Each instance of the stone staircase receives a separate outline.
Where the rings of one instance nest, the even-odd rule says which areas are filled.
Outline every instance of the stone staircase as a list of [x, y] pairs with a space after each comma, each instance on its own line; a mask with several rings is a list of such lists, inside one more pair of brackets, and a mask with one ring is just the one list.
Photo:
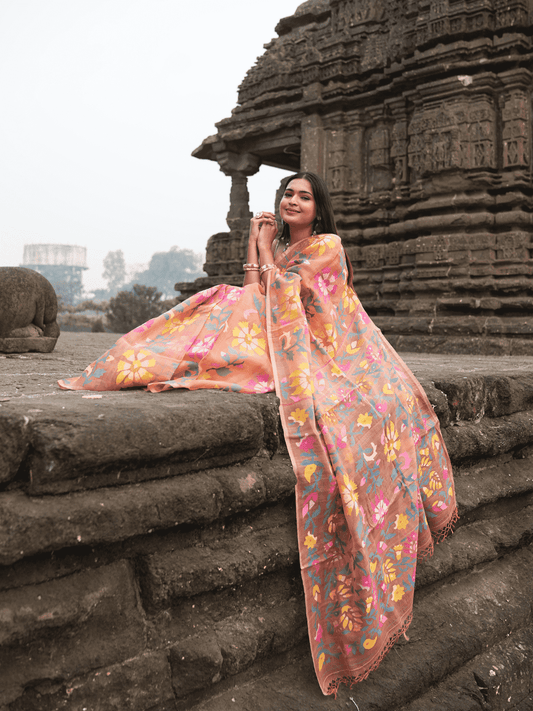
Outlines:
[[27, 374], [41, 372], [41, 379], [31, 392], [15, 390], [0, 377], [0, 711], [126, 711], [315, 711], [356, 708], [360, 711], [467, 711], [533, 708], [533, 358], [486, 358], [407, 355], [406, 359], [422, 383], [439, 416], [454, 465], [461, 519], [454, 535], [437, 547], [434, 556], [419, 563], [414, 619], [406, 639], [396, 644], [377, 671], [351, 690], [343, 687], [336, 698], [322, 696], [315, 679], [309, 652], [297, 547], [292, 470], [279, 433], [276, 397], [203, 391], [150, 394], [140, 391], [116, 393], [61, 392], [50, 388], [53, 359], [41, 353], [16, 363]]

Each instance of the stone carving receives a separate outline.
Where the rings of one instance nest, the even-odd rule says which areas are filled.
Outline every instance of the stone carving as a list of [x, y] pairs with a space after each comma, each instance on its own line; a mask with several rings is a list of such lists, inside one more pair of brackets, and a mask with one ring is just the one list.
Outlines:
[[51, 284], [44, 276], [30, 269], [15, 267], [0, 267], [0, 352], [26, 352], [30, 351], [51, 352], [61, 331], [56, 321], [58, 307], [56, 294]]
[[[266, 52], [249, 71], [240, 88], [238, 110], [218, 124], [218, 132], [196, 155], [218, 161], [225, 173], [226, 152], [231, 152], [233, 165], [251, 155], [259, 162], [291, 170], [299, 167], [321, 173], [330, 187], [339, 231], [349, 253], [356, 253], [355, 284], [371, 316], [389, 315], [381, 325], [388, 335], [415, 328], [409, 316], [428, 308], [438, 322], [444, 297], [449, 318], [453, 304], [461, 304], [457, 321], [447, 326], [449, 334], [466, 332], [463, 316], [481, 332], [487, 328], [483, 309], [465, 306], [492, 299], [507, 338], [529, 338], [533, 354], [533, 265], [531, 251], [533, 232], [532, 158], [531, 153], [533, 81], [530, 59], [533, 48], [533, 0], [329, 0], [309, 0], [277, 25], [278, 36], [266, 46]], [[234, 182], [228, 223], [236, 245], [242, 244], [247, 200], [245, 174], [229, 172]], [[231, 259], [218, 259], [217, 280], [231, 268]], [[522, 307], [522, 336], [509, 314]], [[523, 336], [525, 322], [530, 323], [529, 335]]]

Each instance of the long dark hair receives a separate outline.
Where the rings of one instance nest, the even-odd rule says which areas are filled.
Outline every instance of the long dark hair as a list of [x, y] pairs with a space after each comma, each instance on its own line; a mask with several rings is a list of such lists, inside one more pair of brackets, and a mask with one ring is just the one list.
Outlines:
[[[305, 179], [310, 183], [312, 190], [316, 208], [316, 216], [313, 226], [313, 230], [325, 234], [337, 234], [337, 230], [330, 196], [325, 181], [313, 172], [299, 172], [295, 174], [287, 177], [284, 182], [283, 189], [283, 194], [291, 182], [296, 179]], [[287, 224], [283, 222], [281, 233], [279, 238], [281, 242], [288, 243], [290, 239], [290, 230]]]
[[[321, 234], [337, 234], [337, 229], [331, 200], [327, 186], [324, 180], [314, 173], [302, 171], [287, 177], [283, 184], [282, 197], [285, 192], [290, 182], [296, 179], [305, 179], [310, 183], [312, 190], [316, 208], [316, 216], [313, 226], [313, 230]], [[287, 245], [290, 240], [290, 230], [287, 224], [283, 222], [281, 232], [278, 237], [280, 245]], [[351, 287], [353, 283], [353, 268], [347, 253], [344, 249], [348, 273], [348, 283]]]

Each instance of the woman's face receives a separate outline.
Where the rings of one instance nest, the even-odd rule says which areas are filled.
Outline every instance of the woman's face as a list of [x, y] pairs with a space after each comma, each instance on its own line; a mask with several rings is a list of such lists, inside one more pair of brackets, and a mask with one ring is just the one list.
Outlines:
[[304, 179], [294, 179], [289, 184], [280, 203], [280, 216], [290, 227], [299, 229], [310, 228], [311, 233], [313, 224], [316, 217], [316, 206], [311, 186], [308, 180]]

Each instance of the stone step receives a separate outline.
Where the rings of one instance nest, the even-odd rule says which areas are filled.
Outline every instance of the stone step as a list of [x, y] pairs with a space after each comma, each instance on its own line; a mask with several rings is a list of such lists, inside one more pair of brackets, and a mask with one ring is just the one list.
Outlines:
[[[502, 660], [493, 660], [499, 664], [498, 674], [515, 688], [523, 688], [532, 660], [519, 646], [531, 638], [531, 586], [533, 582], [533, 547], [529, 546], [476, 569], [440, 588], [430, 595], [415, 596], [414, 620], [408, 632], [409, 641], [400, 640], [369, 678], [352, 688], [341, 687], [336, 699], [323, 696], [317, 684], [309, 655], [282, 668], [271, 671], [259, 678], [240, 683], [236, 679], [233, 686], [204, 700], [198, 699], [178, 704], [178, 709], [197, 711], [220, 711], [227, 708], [236, 711], [290, 711], [358, 708], [362, 711], [397, 711], [477, 658], [482, 650], [502, 645], [512, 633], [517, 663], [507, 656], [508, 666], [502, 669]], [[457, 704], [461, 694], [452, 695], [450, 705], [438, 705], [439, 711], [463, 711]], [[496, 695], [497, 685], [492, 685], [487, 693]], [[480, 659], [480, 666], [492, 657]]]
[[402, 708], [401, 711], [485, 711], [499, 711], [517, 710], [524, 708], [533, 690], [533, 625], [511, 633], [504, 641], [485, 652], [477, 656], [458, 672], [451, 674], [448, 678], [425, 693], [415, 701]]

